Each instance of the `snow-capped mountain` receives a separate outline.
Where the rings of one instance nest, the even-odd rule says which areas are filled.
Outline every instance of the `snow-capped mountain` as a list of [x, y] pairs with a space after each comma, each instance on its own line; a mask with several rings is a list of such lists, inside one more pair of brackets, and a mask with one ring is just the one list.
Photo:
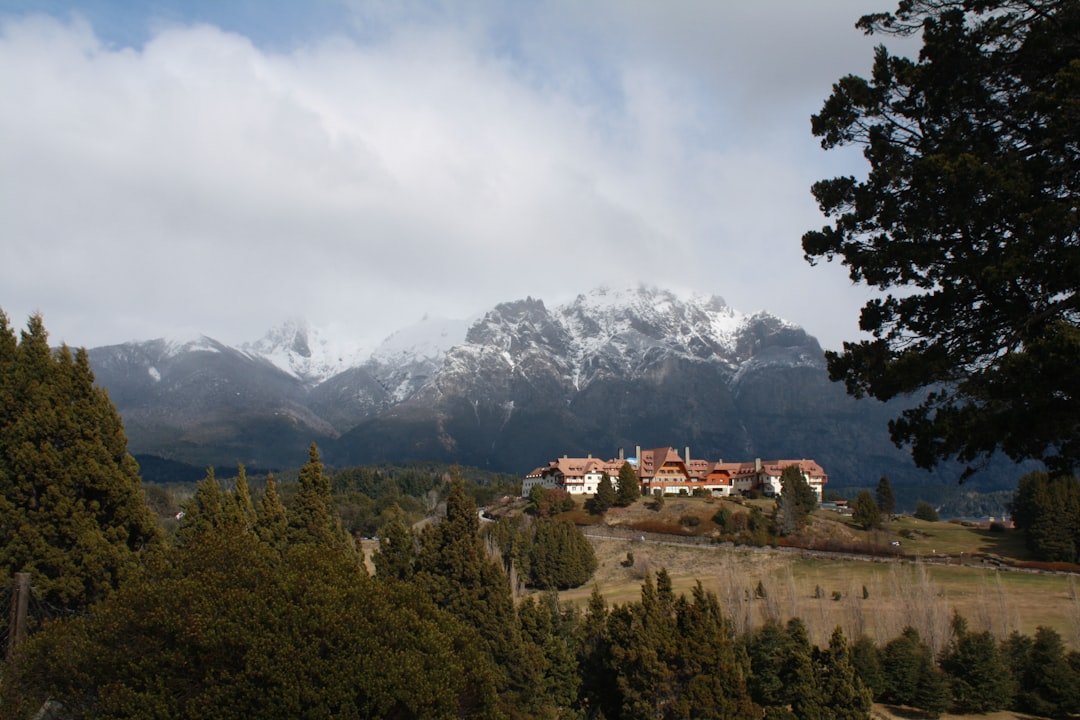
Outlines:
[[470, 322], [430, 318], [395, 333], [371, 351], [295, 319], [236, 349], [204, 337], [178, 344], [161, 340], [92, 349], [89, 354], [99, 383], [108, 389], [125, 422], [132, 451], [198, 464], [243, 462], [264, 468], [299, 465], [311, 440], [318, 442], [326, 462], [339, 465], [418, 459], [444, 460], [518, 473], [566, 453], [617, 453], [619, 448], [690, 445], [698, 456], [707, 458], [814, 457], [834, 476], [852, 481], [888, 475], [895, 482], [914, 471], [909, 459], [887, 441], [886, 420], [893, 412], [875, 401], [854, 401], [827, 379], [821, 347], [804, 330], [764, 312], [746, 316], [714, 296], [682, 296], [652, 288], [617, 290], [599, 288], [552, 309], [534, 297], [500, 304]]
[[239, 349], [256, 358], [260, 358], [309, 385], [314, 386], [335, 375], [361, 363], [370, 355], [371, 350], [342, 337], [329, 335], [326, 331], [312, 328], [306, 320], [299, 318], [290, 318], [277, 327], [270, 330], [259, 340], [241, 345]]

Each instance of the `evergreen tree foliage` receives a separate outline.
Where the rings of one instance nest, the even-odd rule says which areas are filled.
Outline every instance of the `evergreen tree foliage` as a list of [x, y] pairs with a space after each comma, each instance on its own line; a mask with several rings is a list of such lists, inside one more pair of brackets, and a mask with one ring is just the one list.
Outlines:
[[682, 595], [675, 603], [676, 623], [678, 636], [675, 680], [676, 694], [667, 717], [676, 718], [714, 719], [758, 717], [761, 709], [752, 702], [747, 684], [749, 661], [739, 653], [730, 621], [723, 614], [714, 593], [704, 591], [699, 581], [692, 591], [691, 600]]
[[631, 463], [625, 461], [620, 469], [617, 480], [615, 504], [619, 506], [628, 506], [638, 500], [641, 496], [639, 479], [635, 470]]
[[183, 513], [177, 532], [177, 541], [182, 544], [189, 542], [194, 538], [200, 536], [224, 525], [226, 520], [226, 507], [232, 504], [231, 497], [225, 493], [216, 477], [214, 467], [208, 467], [206, 476], [197, 484], [195, 492], [190, 501], [183, 505]]
[[420, 536], [413, 583], [438, 606], [478, 631], [482, 651], [493, 658], [497, 667], [497, 686], [504, 705], [529, 708], [540, 702], [538, 692], [540, 668], [525, 642], [513, 603], [508, 578], [488, 555], [478, 534], [478, 519], [475, 505], [465, 493], [463, 481], [457, 478], [452, 481], [446, 507], [446, 517], [437, 524], [426, 528]]
[[885, 519], [891, 521], [896, 509], [896, 499], [888, 477], [883, 475], [880, 479], [877, 487], [874, 499], [880, 511], [885, 517]]
[[379, 549], [374, 553], [372, 558], [377, 574], [380, 578], [395, 578], [399, 580], [409, 580], [413, 576], [417, 553], [415, 536], [406, 522], [405, 514], [395, 505], [390, 515], [390, 520], [384, 525], [379, 535]]
[[606, 602], [600, 592], [598, 586], [594, 585], [577, 631], [576, 655], [581, 675], [581, 682], [578, 704], [586, 717], [598, 717], [617, 718], [621, 707], [617, 687], [617, 669], [614, 664], [608, 626], [610, 614]]
[[827, 650], [822, 652], [819, 660], [818, 681], [822, 697], [823, 717], [828, 717], [834, 720], [865, 720], [869, 717], [873, 702], [872, 692], [862, 681], [856, 671], [851, 657], [846, 638], [838, 625], [831, 636]]
[[1059, 718], [1080, 712], [1080, 673], [1075, 665], [1069, 663], [1060, 634], [1049, 628], [1040, 625], [1033, 638], [1014, 633], [1003, 644], [1002, 653], [1012, 672], [1013, 677], [1019, 688], [1016, 697], [1016, 710], [1043, 717]]
[[927, 502], [920, 499], [917, 504], [913, 516], [917, 519], [932, 522], [938, 521], [938, 513], [934, 506]]
[[542, 665], [539, 695], [547, 700], [548, 705], [564, 713], [577, 702], [581, 679], [573, 646], [573, 629], [559, 612], [557, 595], [545, 594], [538, 603], [531, 596], [522, 602], [518, 611], [526, 642], [541, 651]]
[[343, 529], [333, 503], [330, 480], [324, 471], [316, 444], [312, 443], [309, 448], [309, 460], [300, 468], [296, 500], [289, 511], [289, 523], [292, 542], [310, 542], [329, 547], [353, 547]]
[[967, 623], [959, 614], [955, 614], [952, 623], [952, 635], [949, 646], [944, 650], [940, 659], [940, 668], [949, 676], [952, 699], [952, 712], [963, 714], [984, 714], [1008, 708], [1011, 703], [1015, 689], [1008, 669], [999, 652], [997, 644], [989, 632], [975, 633], [969, 630]]
[[792, 618], [787, 625], [787, 640], [785, 657], [781, 669], [781, 675], [791, 712], [797, 720], [821, 720], [825, 711], [825, 698], [823, 694], [825, 688], [819, 681], [817, 670], [814, 663], [814, 650], [809, 640], [805, 625], [800, 618]]
[[865, 530], [876, 529], [882, 527], [881, 511], [868, 490], [860, 492], [852, 506], [852, 518], [856, 525]]
[[851, 647], [851, 661], [858, 677], [869, 690], [873, 699], [877, 700], [885, 690], [885, 678], [882, 670], [879, 650], [874, 642], [867, 635], [861, 635]]
[[750, 666], [748, 685], [752, 700], [765, 708], [776, 707], [787, 707], [789, 702], [782, 670], [784, 665], [787, 651], [788, 638], [783, 627], [774, 620], [770, 619], [743, 638]]
[[780, 479], [781, 491], [777, 520], [779, 534], [786, 535], [796, 533], [804, 527], [810, 514], [817, 507], [817, 497], [799, 467], [795, 465], [789, 465], [783, 469]]
[[867, 32], [904, 36], [921, 34], [922, 47], [917, 60], [892, 55], [881, 45], [876, 50], [871, 78], [843, 77], [811, 123], [824, 148], [859, 145], [871, 167], [865, 180], [843, 177], [817, 182], [812, 191], [832, 224], [802, 237], [807, 260], [841, 258], [853, 281], [879, 289], [861, 311], [860, 328], [873, 337], [826, 354], [830, 374], [856, 396], [870, 395], [881, 400], [919, 393], [922, 401], [889, 424], [895, 443], [910, 446], [916, 463], [927, 468], [946, 458], [980, 462], [999, 450], [1015, 460], [1041, 458], [1056, 472], [1069, 472], [1080, 463], [1080, 297], [1080, 238], [1076, 212], [1080, 199], [1080, 43], [1080, 6], [1073, 0], [903, 0], [896, 12], [864, 16], [857, 25]]
[[289, 532], [287, 511], [277, 494], [275, 481], [271, 473], [267, 479], [266, 486], [258, 505], [256, 521], [254, 528], [256, 533], [261, 540], [273, 547], [280, 549], [287, 543]]
[[1052, 476], [1037, 470], [1022, 477], [1018, 484], [1011, 505], [1013, 519], [1018, 529], [1024, 530], [1026, 546], [1040, 559], [1050, 561], [1077, 562], [1080, 558], [1080, 482], [1073, 476]]
[[405, 585], [387, 586], [367, 577], [350, 555], [310, 543], [296, 544], [280, 553], [236, 525], [228, 524], [190, 539], [155, 576], [128, 584], [96, 606], [92, 614], [50, 624], [22, 647], [17, 660], [2, 676], [5, 717], [30, 717], [47, 697], [62, 704], [66, 716], [105, 718], [246, 719], [250, 718], [409, 717], [418, 718], [499, 717], [492, 661], [477, 649], [476, 632], [432, 605], [419, 591]]
[[603, 473], [596, 493], [587, 503], [587, 508], [590, 513], [598, 515], [605, 513], [611, 507], [616, 503], [616, 492], [614, 486], [610, 477], [607, 473]]
[[525, 561], [524, 566], [528, 586], [539, 588], [563, 590], [581, 586], [589, 580], [598, 566], [592, 544], [574, 524], [564, 520], [552, 520], [540, 519], [522, 532], [520, 542]]
[[896, 704], [907, 705], [927, 711], [935, 715], [947, 709], [949, 702], [949, 690], [946, 678], [936, 665], [930, 649], [913, 628], [907, 626], [900, 636], [887, 643], [881, 654], [881, 665], [885, 680], [884, 700]]
[[233, 521], [238, 523], [246, 529], [252, 529], [257, 519], [257, 513], [252, 499], [244, 465], [241, 463], [238, 467], [238, 475], [234, 480], [232, 494], [232, 502], [226, 511]]
[[[136, 463], [127, 451], [127, 442], [119, 415], [105, 392], [95, 385], [86, 350], [71, 351], [66, 345], [53, 352], [41, 316], [34, 315], [17, 341], [5, 314], [0, 310], [0, 574], [9, 579], [15, 572], [28, 572], [37, 598], [58, 610], [84, 610], [136, 574], [148, 552], [160, 546], [161, 537], [154, 515], [146, 505]], [[0, 623], [7, 624], [7, 611], [0, 613]]]

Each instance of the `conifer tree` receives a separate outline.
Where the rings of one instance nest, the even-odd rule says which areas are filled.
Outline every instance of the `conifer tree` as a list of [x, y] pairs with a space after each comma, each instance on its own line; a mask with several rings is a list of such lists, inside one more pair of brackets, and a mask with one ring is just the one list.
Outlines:
[[881, 662], [886, 688], [884, 695], [886, 700], [897, 704], [908, 705], [925, 710], [935, 715], [947, 709], [949, 702], [949, 692], [946, 678], [936, 665], [930, 649], [913, 628], [907, 626], [900, 636], [887, 643], [882, 652]]
[[781, 671], [788, 702], [796, 720], [821, 720], [825, 706], [825, 699], [822, 694], [823, 689], [819, 684], [813, 658], [813, 651], [805, 625], [800, 618], [791, 618], [786, 627], [788, 639], [785, 659]]
[[537, 701], [538, 665], [529, 655], [514, 607], [507, 575], [488, 555], [478, 534], [478, 519], [474, 502], [465, 494], [463, 481], [457, 476], [451, 483], [444, 519], [436, 525], [427, 527], [421, 535], [413, 582], [436, 604], [478, 631], [485, 653], [493, 658], [499, 671], [497, 683], [503, 702], [529, 708]]
[[267, 479], [265, 490], [259, 502], [255, 527], [256, 534], [264, 542], [275, 548], [282, 549], [287, 542], [289, 532], [287, 511], [276, 492], [276, 484], [271, 473]]
[[730, 621], [724, 617], [715, 594], [705, 591], [699, 581], [692, 591], [692, 599], [688, 601], [683, 595], [676, 604], [676, 622], [678, 629], [677, 683], [679, 690], [672, 707], [671, 717], [710, 719], [760, 717], [761, 709], [753, 704], [747, 685], [748, 661], [737, 650]]
[[952, 698], [952, 711], [961, 714], [984, 714], [1004, 709], [1010, 705], [1015, 691], [1010, 674], [1000, 655], [997, 645], [989, 632], [975, 633], [969, 630], [966, 619], [955, 613], [952, 622], [952, 636], [949, 644], [942, 653], [940, 664], [942, 670], [949, 676]]
[[886, 520], [891, 521], [896, 509], [896, 503], [895, 496], [888, 477], [884, 475], [880, 479], [876, 490], [875, 499], [878, 508], [885, 517]]
[[148, 551], [161, 545], [156, 519], [145, 503], [136, 463], [127, 451], [127, 442], [119, 415], [105, 392], [96, 386], [85, 349], [73, 352], [66, 346], [53, 352], [41, 316], [31, 317], [18, 342], [0, 310], [0, 575], [7, 577], [16, 572], [29, 572], [36, 595], [53, 608], [80, 610], [101, 599], [134, 574]]
[[409, 580], [413, 576], [417, 553], [415, 537], [407, 524], [403, 511], [395, 504], [390, 509], [388, 522], [384, 524], [379, 535], [379, 548], [372, 556], [378, 578], [395, 578], [399, 580]]
[[1020, 689], [1016, 696], [1016, 709], [1043, 717], [1062, 717], [1080, 712], [1080, 671], [1068, 661], [1060, 635], [1051, 628], [1040, 626], [1032, 638], [1014, 633], [1004, 644], [1004, 654]]
[[564, 711], [572, 706], [577, 700], [581, 677], [578, 671], [577, 658], [570, 644], [570, 639], [560, 632], [563, 623], [557, 607], [557, 595], [545, 594], [538, 603], [531, 596], [522, 602], [518, 610], [524, 637], [531, 646], [540, 649], [541, 661], [539, 696], [547, 699], [549, 705]]
[[873, 699], [877, 700], [885, 689], [885, 680], [881, 667], [880, 652], [876, 644], [867, 635], [861, 635], [854, 643], [851, 650], [851, 660], [857, 675], [863, 683], [870, 691]]
[[744, 637], [745, 651], [750, 663], [748, 685], [753, 701], [767, 709], [771, 707], [786, 707], [788, 703], [782, 671], [787, 643], [787, 638], [783, 627], [773, 619], [770, 619]]
[[870, 530], [880, 528], [882, 523], [882, 512], [879, 507], [875, 502], [869, 491], [864, 490], [860, 492], [853, 504], [852, 511], [852, 519], [856, 525], [865, 530]]
[[789, 465], [783, 469], [780, 479], [781, 489], [780, 505], [778, 512], [778, 528], [781, 534], [791, 534], [799, 531], [804, 527], [810, 514], [817, 505], [817, 498], [816, 494], [809, 484], [800, 468], [796, 465]]
[[530, 586], [546, 589], [566, 589], [580, 586], [587, 582], [598, 565], [592, 545], [577, 527], [567, 521], [539, 520], [533, 524], [527, 551], [527, 564]]
[[587, 502], [587, 506], [590, 513], [599, 515], [604, 513], [616, 502], [616, 492], [610, 477], [607, 473], [603, 473], [598, 485], [597, 493]]
[[177, 533], [177, 541], [181, 544], [188, 543], [193, 539], [223, 525], [226, 521], [228, 509], [232, 505], [232, 501], [223, 490], [215, 475], [213, 466], [207, 468], [206, 477], [198, 482], [193, 498], [183, 505], [183, 513]]
[[245, 466], [241, 463], [238, 467], [238, 474], [235, 479], [231, 497], [231, 507], [228, 511], [241, 526], [247, 530], [253, 529], [257, 518], [257, 514], [252, 499], [249, 485], [247, 479]]
[[618, 716], [624, 718], [648, 718], [665, 716], [676, 699], [677, 690], [674, 660], [677, 648], [674, 601], [666, 572], [657, 575], [658, 582], [655, 586], [652, 577], [648, 575], [642, 585], [641, 598], [638, 603], [615, 607], [610, 614], [608, 635], [611, 646], [611, 658], [616, 675], [616, 683], [621, 709]]
[[873, 702], [872, 693], [859, 678], [852, 661], [846, 638], [838, 625], [830, 638], [828, 648], [821, 655], [818, 672], [822, 698], [822, 707], [829, 709], [829, 716], [836, 720], [865, 720], [869, 718]]
[[633, 466], [628, 461], [623, 463], [618, 474], [615, 504], [621, 506], [627, 506], [638, 500], [641, 496], [639, 480], [636, 472]]
[[295, 502], [289, 512], [290, 535], [293, 542], [311, 542], [330, 548], [352, 549], [333, 504], [330, 479], [325, 473], [316, 444], [312, 443], [309, 448], [309, 460], [300, 470], [298, 481], [298, 491]]

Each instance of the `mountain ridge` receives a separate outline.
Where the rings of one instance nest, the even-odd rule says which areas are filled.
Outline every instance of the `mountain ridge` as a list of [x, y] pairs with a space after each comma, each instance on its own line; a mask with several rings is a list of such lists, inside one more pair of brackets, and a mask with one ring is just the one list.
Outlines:
[[318, 442], [327, 463], [340, 465], [434, 459], [519, 474], [562, 454], [616, 454], [619, 448], [690, 445], [697, 456], [710, 458], [815, 457], [839, 484], [872, 486], [885, 473], [895, 482], [952, 481], [958, 473], [946, 467], [929, 477], [888, 441], [886, 423], [897, 411], [876, 401], [854, 400], [828, 379], [821, 345], [803, 329], [765, 312], [744, 315], [715, 296], [679, 296], [667, 290], [640, 287], [626, 290], [598, 288], [552, 308], [534, 297], [500, 303], [471, 321], [426, 318], [367, 351], [292, 319], [255, 342], [233, 348], [206, 337], [182, 345], [160, 340], [90, 349], [90, 360], [100, 384], [107, 388], [125, 422], [133, 452], [204, 465], [242, 462], [261, 468], [297, 464], [309, 442]]

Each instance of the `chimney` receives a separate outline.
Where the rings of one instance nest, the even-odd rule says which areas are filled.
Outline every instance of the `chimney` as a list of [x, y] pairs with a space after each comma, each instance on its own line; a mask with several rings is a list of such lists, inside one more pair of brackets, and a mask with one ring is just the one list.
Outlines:
[[635, 448], [636, 455], [638, 462], [640, 468], [642, 461], [641, 449], [640, 445], [636, 445]]
[[685, 463], [688, 464], [690, 463], [690, 448], [687, 444], [687, 446], [685, 446]]
[[621, 446], [619, 449], [618, 458], [620, 462], [625, 460], [624, 454], [624, 450]]
[[760, 458], [756, 458], [755, 461], [755, 470], [756, 472], [760, 472], [762, 468], [762, 462]]

